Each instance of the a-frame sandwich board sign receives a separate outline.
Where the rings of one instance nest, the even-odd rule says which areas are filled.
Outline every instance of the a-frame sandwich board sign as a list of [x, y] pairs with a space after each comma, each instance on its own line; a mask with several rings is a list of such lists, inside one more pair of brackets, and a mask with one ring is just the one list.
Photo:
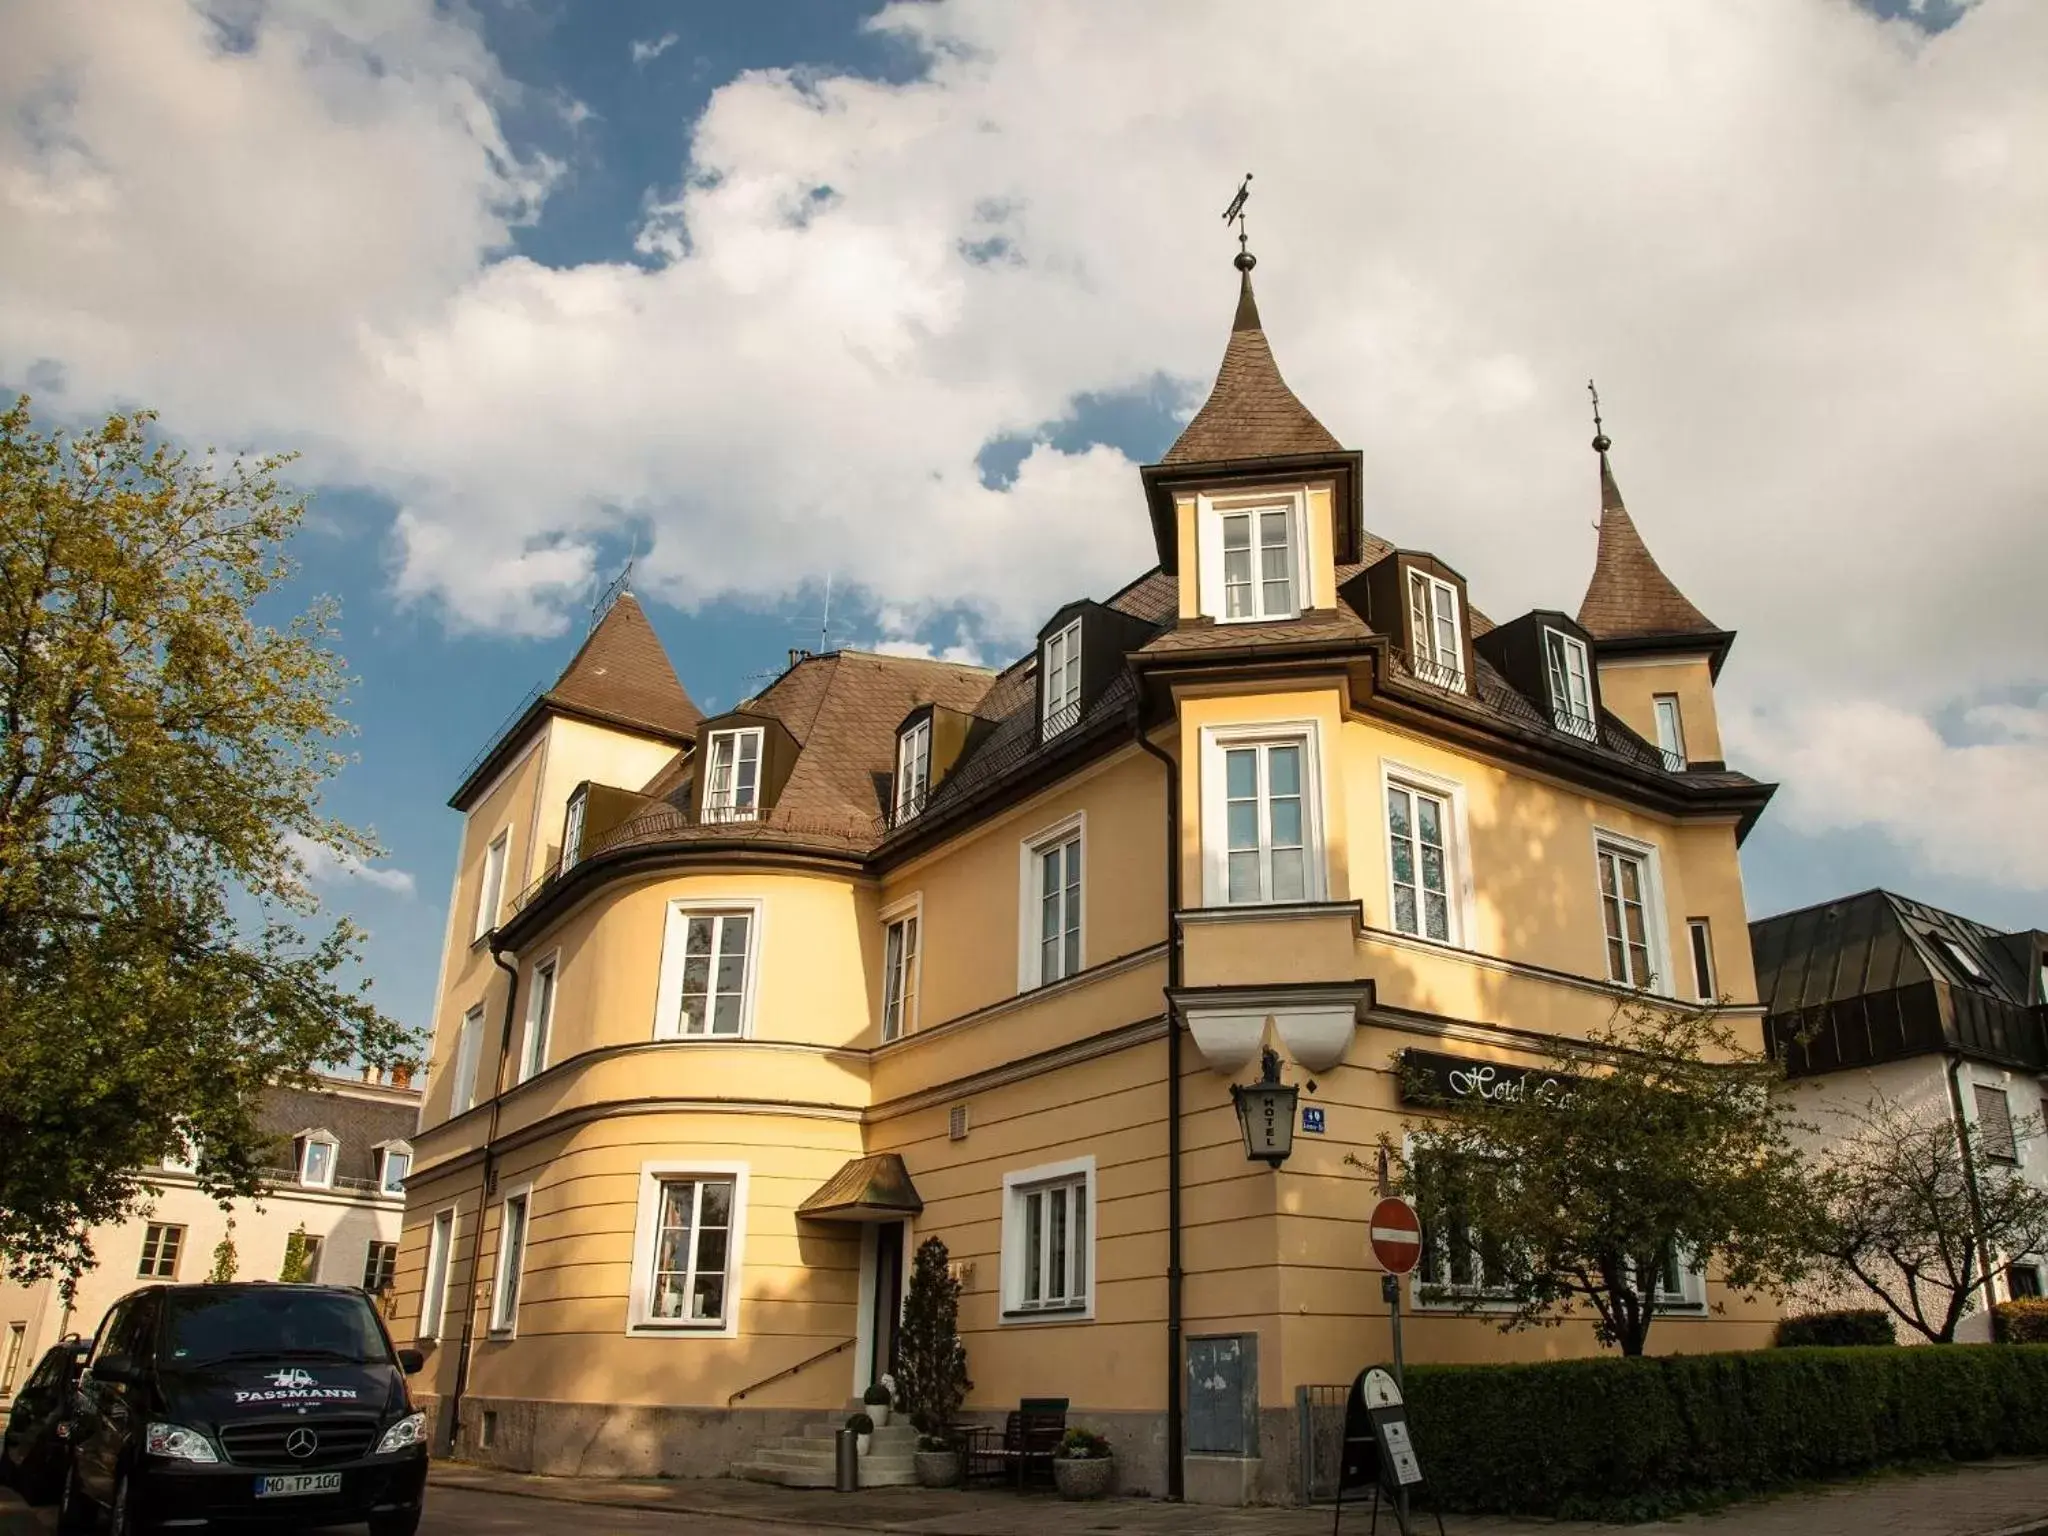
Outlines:
[[[1411, 1497], [1419, 1499], [1426, 1485], [1409, 1429], [1404, 1398], [1390, 1370], [1376, 1366], [1360, 1372], [1352, 1386], [1347, 1405], [1332, 1536], [1340, 1529], [1345, 1491], [1373, 1487], [1372, 1531], [1376, 1533], [1379, 1508], [1383, 1496], [1392, 1508], [1402, 1536], [1413, 1536], [1409, 1507]], [[1444, 1529], [1440, 1513], [1432, 1509], [1440, 1536]]]

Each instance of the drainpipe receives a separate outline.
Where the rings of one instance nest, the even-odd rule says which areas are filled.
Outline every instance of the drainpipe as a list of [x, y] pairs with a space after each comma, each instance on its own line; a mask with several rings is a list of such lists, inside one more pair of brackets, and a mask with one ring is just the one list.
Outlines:
[[470, 1285], [466, 1302], [448, 1422], [448, 1447], [451, 1452], [459, 1443], [462, 1420], [462, 1407], [473, 1349], [474, 1323], [482, 1242], [488, 1199], [495, 1189], [497, 1172], [495, 1150], [504, 1086], [504, 1072], [512, 1037], [518, 988], [518, 966], [507, 961], [493, 934], [491, 941], [492, 960], [509, 978], [501, 1035], [501, 1045], [494, 1071], [494, 1081], [479, 1189], [479, 1200], [472, 1246]]
[[1947, 1080], [1951, 1107], [1958, 1138], [1982, 1276], [1985, 1308], [1988, 1316], [1996, 1303], [1992, 1254], [1985, 1236], [1981, 1201], [1959, 1076], [1964, 1059], [1959, 1052], [1950, 1052], [1948, 1058]]
[[1181, 1369], [1183, 1322], [1181, 1118], [1181, 1027], [1173, 997], [1183, 980], [1183, 947], [1178, 915], [1181, 903], [1180, 771], [1175, 759], [1152, 742], [1144, 730], [1141, 708], [1133, 708], [1133, 726], [1135, 743], [1166, 768], [1166, 865], [1168, 973], [1165, 1014], [1168, 1033], [1168, 1160], [1167, 1369], [1167, 1498], [1180, 1501], [1184, 1496]]

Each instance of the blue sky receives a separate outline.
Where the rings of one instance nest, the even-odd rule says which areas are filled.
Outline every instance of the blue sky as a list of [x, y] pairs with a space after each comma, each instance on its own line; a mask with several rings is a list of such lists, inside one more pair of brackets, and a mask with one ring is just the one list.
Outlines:
[[[2003, 321], [2016, 302], [1996, 259], [2041, 238], [2031, 186], [2006, 149], [2042, 120], [2042, 85], [1999, 61], [2041, 36], [2025, 2], [1623, 6], [1522, 38], [1512, 8], [1438, 20], [1383, 6], [1300, 8], [1289, 38], [1246, 37], [1242, 7], [1191, 7], [1148, 31], [1087, 7], [1035, 9], [1031, 27], [970, 0], [893, 13], [820, 0], [751, 5], [420, 0], [374, 30], [312, 1], [221, 0], [206, 37], [168, 16], [157, 39], [95, 38], [54, 14], [27, 30], [0, 170], [27, 168], [43, 191], [0, 247], [25, 299], [0, 302], [0, 380], [32, 386], [53, 416], [154, 403], [170, 431], [266, 449], [300, 446], [314, 507], [299, 586], [340, 595], [359, 735], [330, 807], [387, 844], [376, 878], [333, 878], [323, 894], [366, 926], [378, 996], [401, 1019], [427, 1022], [459, 822], [444, 800], [506, 713], [574, 651], [594, 591], [638, 552], [637, 589], [689, 690], [708, 709], [732, 703], [817, 639], [828, 574], [834, 643], [926, 646], [1000, 663], [1064, 594], [1105, 591], [1142, 568], [1149, 542], [1134, 466], [1156, 459], [1207, 385], [1229, 319], [1232, 249], [1215, 217], [1249, 162], [1265, 320], [1290, 381], [1368, 464], [1367, 523], [1460, 563], [1491, 612], [1575, 605], [1590, 567], [1594, 493], [1581, 384], [1600, 372], [1623, 486], [1654, 550], [1703, 609], [1744, 634], [1727, 674], [1738, 760], [1789, 785], [1744, 854], [1756, 914], [1883, 882], [2001, 925], [2045, 923], [2038, 827], [2048, 665], [2037, 625], [1985, 603], [1924, 617], [1939, 634], [1908, 661], [1890, 619], [1909, 600], [1912, 560], [1861, 565], [1941, 511], [1961, 547], [1929, 568], [2002, 593], [2032, 591], [2027, 527], [2048, 478], [2038, 449], [1989, 450], [2048, 393]], [[1145, 105], [1153, 68], [1224, 92], [1271, 47], [1276, 70], [1343, 55], [1366, 117], [1322, 120], [1310, 89], [1246, 117]], [[277, 95], [255, 134], [192, 108], [232, 68]], [[147, 280], [107, 267], [79, 230], [110, 199], [129, 199], [117, 243], [152, 252]], [[1421, 60], [1441, 75], [1429, 99], [1404, 96]], [[138, 88], [121, 50], [146, 48], [153, 75]], [[109, 295], [153, 283], [146, 312]], [[1961, 460], [1980, 480], [1946, 506]]]

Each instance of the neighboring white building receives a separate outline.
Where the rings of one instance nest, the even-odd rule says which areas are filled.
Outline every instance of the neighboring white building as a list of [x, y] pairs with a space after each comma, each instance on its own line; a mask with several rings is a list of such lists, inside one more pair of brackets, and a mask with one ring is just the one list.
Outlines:
[[53, 1279], [27, 1287], [0, 1280], [0, 1402], [7, 1401], [50, 1344], [71, 1333], [90, 1336], [113, 1300], [154, 1279], [190, 1283], [207, 1279], [232, 1217], [238, 1279], [278, 1279], [291, 1235], [302, 1226], [316, 1247], [311, 1277], [320, 1282], [386, 1290], [393, 1274], [421, 1093], [401, 1079], [320, 1077], [317, 1089], [274, 1088], [266, 1097], [258, 1124], [277, 1138], [263, 1197], [237, 1200], [225, 1211], [199, 1187], [189, 1164], [151, 1169], [149, 1179], [162, 1190], [131, 1221], [95, 1229], [90, 1237], [99, 1263], [80, 1278], [75, 1303], [67, 1308]]
[[[1826, 1140], [1849, 1133], [1850, 1121], [1880, 1097], [1915, 1112], [1931, 1106], [1978, 1129], [1985, 1156], [2048, 1188], [2048, 955], [2048, 933], [2030, 929], [2009, 934], [1883, 890], [1873, 890], [1752, 922], [1750, 928], [1767, 1044], [1788, 1065], [1792, 1113]], [[2048, 1255], [1999, 1253], [1991, 1278], [1992, 1300], [2041, 1295], [2048, 1289]], [[1957, 1338], [1988, 1339], [1990, 1318], [1980, 1296], [1980, 1309], [1962, 1322]], [[1844, 1304], [1877, 1305], [1875, 1298], [1844, 1299]]]

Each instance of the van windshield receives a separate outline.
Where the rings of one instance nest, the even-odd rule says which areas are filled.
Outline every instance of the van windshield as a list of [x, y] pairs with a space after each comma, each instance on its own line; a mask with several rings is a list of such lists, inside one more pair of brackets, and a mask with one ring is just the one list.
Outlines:
[[276, 1289], [215, 1291], [198, 1288], [169, 1291], [164, 1298], [165, 1321], [160, 1357], [168, 1363], [194, 1366], [232, 1358], [328, 1359], [356, 1363], [381, 1363], [388, 1359], [386, 1342], [366, 1297], [280, 1286]]

